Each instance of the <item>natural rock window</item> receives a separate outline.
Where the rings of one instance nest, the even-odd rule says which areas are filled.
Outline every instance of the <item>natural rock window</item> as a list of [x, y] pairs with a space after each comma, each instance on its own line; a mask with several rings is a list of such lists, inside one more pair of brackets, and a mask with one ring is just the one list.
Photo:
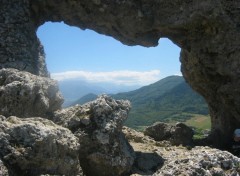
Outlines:
[[[23, 174], [32, 175], [52, 174], [57, 175], [78, 175], [81, 171], [78, 162], [78, 140], [83, 143], [82, 154], [91, 154], [80, 156], [82, 160], [88, 160], [97, 170], [88, 169], [88, 173], [95, 175], [99, 174], [108, 175], [124, 175], [130, 171], [134, 158], [134, 154], [121, 131], [123, 121], [127, 116], [130, 106], [128, 101], [116, 101], [105, 95], [87, 105], [83, 112], [88, 116], [77, 118], [82, 109], [78, 107], [68, 109], [72, 114], [69, 123], [64, 120], [62, 125], [74, 127], [72, 131], [54, 124], [51, 120], [39, 118], [28, 118], [34, 116], [41, 116], [49, 118], [59, 117], [58, 121], [61, 126], [65, 111], [52, 112], [59, 108], [62, 100], [55, 82], [49, 78], [49, 74], [46, 67], [43, 48], [36, 35], [37, 28], [48, 21], [61, 22], [84, 29], [91, 29], [99, 33], [111, 36], [126, 45], [140, 45], [146, 47], [157, 46], [160, 38], [167, 37], [182, 49], [180, 57], [182, 74], [191, 87], [203, 96], [207, 101], [210, 111], [212, 125], [211, 130], [211, 141], [213, 146], [220, 148], [227, 148], [231, 146], [233, 130], [240, 127], [240, 70], [240, 29], [240, 1], [227, 0], [190, 0], [186, 1], [172, 0], [143, 0], [139, 1], [133, 0], [124, 1], [116, 0], [66, 0], [62, 1], [50, 0], [0, 0], [0, 7], [0, 92], [0, 106], [1, 111], [0, 124], [0, 153], [1, 161], [13, 175]], [[165, 164], [159, 174], [175, 175], [181, 173], [198, 173], [203, 175], [210, 174], [214, 175], [235, 169], [231, 174], [236, 175], [239, 170], [239, 159], [228, 153], [213, 149], [198, 147], [190, 151], [183, 151], [185, 159], [179, 161], [179, 152], [171, 153], [174, 155], [165, 155], [169, 163]], [[70, 123], [77, 121], [81, 125], [85, 126], [85, 130], [77, 130], [78, 139], [71, 133], [77, 129]], [[122, 153], [121, 157], [115, 157], [112, 162], [112, 154], [118, 154]], [[183, 165], [185, 167], [173, 167], [171, 163]], [[5, 167], [0, 166], [1, 173], [5, 173]], [[104, 147], [106, 141], [110, 142], [109, 147]], [[116, 140], [107, 137], [117, 136]], [[95, 141], [99, 143], [90, 148]], [[191, 166], [187, 165], [188, 161], [192, 161]], [[47, 149], [54, 149], [48, 154]], [[17, 115], [18, 117], [7, 117], [11, 115]], [[92, 118], [90, 124], [87, 117]], [[103, 117], [109, 117], [107, 122]], [[169, 174], [169, 168], [174, 169]], [[65, 166], [68, 170], [62, 170]], [[104, 169], [107, 173], [101, 173]], [[67, 144], [70, 140], [72, 145]], [[30, 99], [30, 103], [25, 99]], [[36, 159], [32, 164], [32, 159]], [[101, 151], [96, 153], [97, 149]]]
[[[180, 48], [178, 47], [166, 38], [161, 39], [159, 46], [147, 48], [139, 46], [126, 46], [109, 36], [101, 35], [89, 30], [84, 31], [78, 28], [66, 25], [63, 22], [59, 23], [52, 23], [48, 22], [39, 27], [37, 33], [40, 40], [44, 47], [46, 55], [46, 60], [47, 66], [52, 78], [59, 81], [60, 90], [62, 90], [63, 95], [66, 95], [64, 106], [68, 106], [72, 102], [85, 95], [88, 93], [94, 93], [98, 91], [90, 88], [87, 93], [84, 87], [90, 85], [94, 87], [103, 93], [114, 94], [120, 92], [125, 92], [136, 89], [149, 84], [156, 82], [165, 77], [173, 75], [181, 75], [179, 58]], [[72, 88], [69, 92], [66, 91], [67, 87], [66, 82], [80, 89], [77, 91]], [[82, 89], [79, 86], [82, 82]]]
[[230, 146], [234, 129], [239, 128], [240, 124], [239, 99], [240, 95], [239, 88], [239, 68], [240, 64], [239, 59], [239, 10], [240, 2], [226, 1], [222, 0], [218, 1], [210, 1], [206, 0], [200, 1], [167, 1], [163, 0], [157, 1], [111, 1], [106, 0], [96, 1], [87, 1], [89, 0], [78, 1], [72, 0], [55, 2], [51, 0], [33, 0], [20, 1], [12, 0], [8, 1], [4, 0], [0, 2], [1, 16], [0, 20], [1, 24], [0, 29], [1, 38], [0, 43], [0, 68], [15, 68], [29, 72], [38, 75], [47, 77], [48, 75], [43, 58], [42, 48], [35, 33], [38, 27], [47, 21], [63, 21], [67, 24], [85, 29], [92, 29], [100, 33], [109, 35], [125, 44], [129, 45], [156, 46], [160, 38], [167, 37], [173, 41], [182, 49], [181, 54], [181, 69], [184, 76], [188, 83], [207, 100], [212, 118], [212, 141], [215, 146], [222, 147]]

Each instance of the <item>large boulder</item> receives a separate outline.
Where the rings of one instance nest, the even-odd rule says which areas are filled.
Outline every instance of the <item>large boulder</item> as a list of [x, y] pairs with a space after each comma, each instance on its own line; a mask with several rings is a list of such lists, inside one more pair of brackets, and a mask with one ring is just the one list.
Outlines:
[[[222, 151], [218, 149], [207, 147], [199, 146], [193, 147], [189, 147], [170, 145], [167, 143], [168, 141], [157, 142], [153, 143], [152, 140], [144, 140], [144, 142], [139, 143], [139, 141], [136, 141], [134, 137], [130, 137], [129, 140], [130, 143], [133, 147], [137, 154], [135, 167], [133, 167], [133, 173], [131, 176], [147, 175], [158, 176], [180, 176], [184, 175], [191, 176], [238, 176], [240, 172], [240, 158], [237, 157], [226, 151]], [[144, 134], [140, 135], [135, 133], [130, 130], [125, 131], [128, 137], [131, 132], [130, 136], [134, 135], [141, 136]], [[146, 139], [148, 136], [143, 137]], [[159, 165], [156, 164], [159, 163]]]
[[148, 127], [144, 130], [144, 134], [149, 136], [153, 138], [157, 141], [160, 141], [170, 139], [171, 135], [171, 130], [172, 126], [166, 123], [161, 122], [157, 122], [152, 125]]
[[177, 148], [172, 148], [164, 154], [162, 153], [165, 160], [164, 166], [152, 175], [155, 176], [173, 176], [178, 175], [199, 176], [238, 176], [240, 172], [239, 163], [240, 165], [240, 159], [228, 152], [215, 149], [207, 147], [202, 147], [198, 146], [189, 150]]
[[39, 175], [43, 174], [62, 175], [66, 175], [71, 176], [80, 174], [81, 172], [78, 156], [79, 145], [78, 140], [71, 132], [71, 131], [55, 124], [51, 121], [41, 118], [19, 118], [12, 116], [4, 120], [0, 121], [0, 157], [12, 175]]
[[81, 145], [79, 155], [81, 166], [85, 174], [87, 175], [104, 176], [121, 175], [127, 174], [131, 169], [134, 162], [134, 152], [132, 148], [129, 144], [121, 130], [123, 123], [127, 117], [130, 109], [130, 102], [121, 100], [115, 100], [105, 95], [102, 95], [97, 99], [82, 106], [79, 105], [65, 109], [57, 111], [54, 116], [53, 121], [68, 128], [72, 130], [79, 139]]
[[183, 144], [184, 145], [189, 145], [193, 144], [193, 137], [194, 133], [193, 129], [189, 127], [183, 123], [176, 123], [176, 125], [172, 128], [171, 133], [171, 139], [170, 139], [172, 143], [172, 144], [177, 145]]
[[192, 145], [193, 141], [193, 137], [194, 133], [192, 129], [183, 123], [177, 123], [174, 125], [169, 124], [161, 122], [156, 122], [151, 126], [147, 127], [144, 131], [144, 134], [151, 137], [157, 141], [168, 140], [174, 145], [181, 145], [179, 144], [186, 145]]
[[57, 82], [51, 79], [37, 76], [27, 72], [21, 71], [14, 69], [0, 69], [0, 114], [7, 117], [12, 115], [20, 117], [33, 117], [35, 116], [46, 117], [52, 114], [52, 112], [60, 108], [62, 103], [63, 103], [63, 99], [58, 89]]

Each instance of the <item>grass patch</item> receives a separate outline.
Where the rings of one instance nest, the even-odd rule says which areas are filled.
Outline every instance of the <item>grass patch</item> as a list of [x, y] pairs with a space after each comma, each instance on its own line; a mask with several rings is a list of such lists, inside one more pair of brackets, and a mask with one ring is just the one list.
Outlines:
[[208, 115], [204, 115], [192, 114], [193, 116], [192, 118], [187, 120], [185, 123], [186, 125], [191, 126], [195, 128], [203, 130], [210, 129], [211, 127], [211, 123], [210, 116]]
[[197, 140], [202, 139], [206, 137], [206, 132], [208, 129], [209, 131], [211, 127], [211, 123], [210, 116], [208, 115], [203, 115], [193, 114], [193, 117], [192, 118], [187, 120], [185, 123], [185, 124], [194, 128], [195, 135], [194, 133], [193, 139]]

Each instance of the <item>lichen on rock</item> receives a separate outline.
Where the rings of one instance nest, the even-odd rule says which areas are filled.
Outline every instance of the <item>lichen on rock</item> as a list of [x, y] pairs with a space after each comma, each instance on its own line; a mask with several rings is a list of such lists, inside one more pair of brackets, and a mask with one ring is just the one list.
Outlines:
[[[124, 130], [126, 136], [128, 136], [129, 142], [136, 152], [141, 154], [136, 157], [135, 165], [134, 165], [132, 174], [131, 176], [149, 175], [158, 176], [173, 176], [177, 175], [197, 176], [195, 175], [204, 176], [213, 176], [217, 175], [226, 176], [237, 176], [240, 172], [240, 158], [237, 157], [226, 151], [222, 151], [214, 148], [200, 146], [196, 146], [192, 148], [181, 146], [174, 146], [164, 142], [165, 141], [153, 142], [148, 136], [144, 136], [141, 132], [135, 132], [129, 128], [128, 130]], [[157, 159], [157, 161], [163, 161], [156, 168], [156, 163], [152, 163], [150, 162]], [[142, 140], [135, 141], [135, 138], [142, 138]], [[147, 163], [145, 163], [149, 157], [150, 161]], [[153, 171], [150, 166], [155, 166]], [[145, 157], [141, 157], [142, 154]]]
[[[239, 84], [240, 48], [239, 41], [240, 1], [212, 0], [193, 1], [165, 0], [114, 0], [73, 0], [61, 1], [47, 0], [0, 0], [0, 115], [23, 117], [39, 116], [49, 118], [74, 132], [78, 139], [68, 130], [54, 124], [48, 120], [40, 118], [21, 119], [14, 117], [7, 118], [0, 116], [0, 157], [11, 173], [19, 172], [34, 175], [47, 172], [55, 174], [76, 175], [79, 169], [76, 154], [80, 158], [82, 167], [88, 175], [122, 175], [130, 171], [134, 158], [133, 150], [121, 132], [122, 124], [128, 113], [130, 105], [128, 101], [117, 101], [105, 96], [84, 106], [78, 106], [53, 113], [60, 108], [62, 100], [56, 87], [56, 83], [49, 79], [39, 76], [49, 77], [46, 67], [43, 48], [36, 35], [37, 28], [47, 21], [63, 21], [67, 24], [85, 29], [92, 29], [102, 34], [109, 35], [127, 45], [157, 46], [160, 37], [168, 37], [182, 49], [180, 59], [183, 76], [193, 89], [200, 93], [206, 99], [209, 106], [212, 124], [211, 141], [214, 146], [222, 148], [231, 146], [233, 130], [240, 127], [240, 98]], [[185, 172], [190, 175], [238, 175], [239, 159], [226, 152], [207, 148], [198, 148], [190, 150], [171, 147], [160, 148], [153, 146], [155, 152], [166, 160], [165, 165], [154, 175], [177, 175]], [[179, 130], [175, 129], [173, 137], [179, 139]], [[77, 140], [81, 143], [80, 151], [77, 152]], [[151, 141], [144, 138], [132, 137], [136, 140]], [[69, 154], [73, 158], [74, 162], [68, 158]], [[148, 147], [142, 142], [140, 146]], [[40, 170], [34, 170], [35, 165]], [[66, 141], [74, 141], [70, 144]]]
[[217, 175], [226, 176], [226, 175], [237, 176], [240, 171], [239, 169], [240, 159], [234, 156], [228, 152], [210, 148], [208, 147], [196, 147], [190, 150], [182, 150], [172, 149], [172, 151], [169, 151], [167, 158], [168, 158], [163, 167], [153, 175], [158, 176], [179, 175], [183, 173], [190, 176], [198, 175], [209, 176], [213, 176]]
[[45, 117], [49, 116], [54, 111], [60, 108], [62, 103], [63, 103], [63, 99], [58, 89], [57, 82], [49, 78], [36, 76], [28, 72], [16, 70], [17, 69], [0, 69], [0, 108], [1, 114], [7, 117], [12, 115], [20, 117], [32, 117], [36, 116]]
[[71, 132], [71, 131], [55, 124], [51, 121], [41, 118], [19, 118], [12, 116], [5, 120], [0, 122], [0, 157], [4, 163], [7, 167], [10, 173], [14, 175], [39, 175], [43, 174], [62, 175], [77, 175], [81, 173], [81, 170], [78, 157], [79, 144], [78, 140]]
[[8, 171], [6, 167], [0, 159], [0, 175], [3, 176], [8, 176], [8, 174], [9, 176]]
[[54, 116], [53, 121], [68, 128], [72, 130], [76, 136], [78, 136], [81, 145], [79, 155], [81, 166], [85, 174], [90, 175], [123, 175], [129, 172], [133, 164], [135, 155], [133, 150], [126, 139], [122, 132], [122, 127], [123, 123], [127, 117], [128, 113], [130, 109], [130, 102], [121, 100], [115, 100], [110, 97], [106, 95], [102, 95], [94, 101], [88, 103], [81, 106], [77, 105], [66, 109], [56, 111]]
[[[0, 68], [15, 68], [22, 71], [26, 71], [36, 75], [49, 77], [43, 55], [43, 49], [36, 35], [37, 28], [48, 21], [57, 22], [64, 21], [67, 25], [76, 26], [82, 29], [92, 29], [99, 33], [111, 36], [127, 45], [157, 46], [160, 38], [165, 37], [169, 38], [182, 49], [180, 57], [181, 65], [181, 70], [185, 79], [191, 86], [195, 90], [205, 98], [210, 110], [212, 125], [212, 134], [210, 135], [213, 145], [222, 148], [230, 147], [232, 134], [235, 128], [239, 128], [240, 124], [239, 100], [240, 92], [238, 88], [240, 84], [239, 78], [240, 54], [239, 16], [239, 12], [240, 1], [213, 0], [190, 1], [168, 0], [144, 0], [140, 1], [132, 0], [125, 1], [121, 0], [84, 0], [78, 1], [74, 0], [60, 1], [56, 2], [52, 0], [1, 0], [0, 5]], [[221, 140], [217, 139], [221, 136]]]

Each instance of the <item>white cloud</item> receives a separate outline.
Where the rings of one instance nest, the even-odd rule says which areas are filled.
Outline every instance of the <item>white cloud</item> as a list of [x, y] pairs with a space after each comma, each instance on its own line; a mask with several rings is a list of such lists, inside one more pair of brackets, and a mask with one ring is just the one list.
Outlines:
[[101, 72], [77, 71], [69, 71], [57, 73], [52, 73], [51, 76], [54, 79], [59, 81], [73, 79], [78, 79], [85, 80], [91, 82], [97, 82], [114, 83], [120, 85], [145, 85], [158, 81], [160, 78], [160, 71], [158, 70], [153, 70], [141, 72], [139, 71], [132, 71], [124, 70], [122, 71]]
[[179, 76], [183, 76], [181, 72], [177, 73], [172, 75]]

